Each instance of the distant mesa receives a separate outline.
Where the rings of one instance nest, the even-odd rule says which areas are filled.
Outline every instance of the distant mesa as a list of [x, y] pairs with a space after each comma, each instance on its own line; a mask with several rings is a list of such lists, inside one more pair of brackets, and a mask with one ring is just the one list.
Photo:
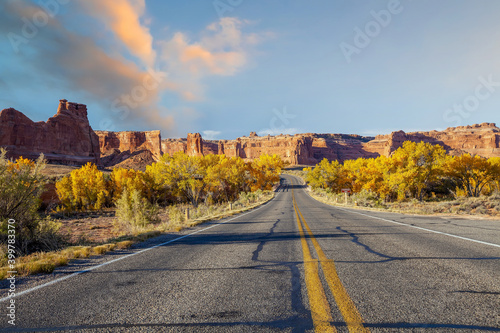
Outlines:
[[323, 159], [344, 161], [349, 159], [377, 157], [381, 155], [389, 156], [406, 141], [423, 142], [442, 145], [449, 154], [455, 155], [467, 152], [485, 157], [500, 156], [500, 129], [493, 123], [486, 123], [469, 126], [451, 127], [443, 131], [415, 132], [407, 133], [400, 131], [374, 137], [342, 134], [322, 134], [310, 133], [259, 137], [254, 131], [247, 137], [241, 137], [234, 140], [204, 140], [199, 133], [190, 133], [184, 139], [162, 139], [159, 130], [147, 131], [125, 131], [121, 132], [95, 131], [89, 125], [86, 105], [60, 100], [58, 113], [44, 122], [34, 122], [20, 112], [11, 108], [2, 110], [0, 114], [0, 145], [8, 150], [9, 157], [23, 156], [35, 160], [42, 152], [51, 163], [78, 165], [92, 162], [100, 166], [110, 167], [117, 166], [137, 169], [141, 169], [157, 160], [164, 154], [172, 155], [177, 152], [183, 152], [191, 156], [200, 156], [210, 154], [224, 154], [229, 157], [240, 157], [249, 162], [264, 154], [276, 154], [291, 165], [314, 165]]

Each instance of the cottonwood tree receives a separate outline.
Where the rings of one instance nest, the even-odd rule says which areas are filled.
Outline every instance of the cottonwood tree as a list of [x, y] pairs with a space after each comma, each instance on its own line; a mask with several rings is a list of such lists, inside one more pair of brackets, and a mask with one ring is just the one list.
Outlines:
[[498, 180], [500, 171], [496, 160], [493, 160], [491, 164], [489, 160], [479, 156], [473, 156], [469, 154], [464, 154], [450, 159], [446, 165], [446, 173], [455, 183], [458, 189], [464, 190], [466, 195], [472, 197], [479, 197], [486, 185], [493, 183]]

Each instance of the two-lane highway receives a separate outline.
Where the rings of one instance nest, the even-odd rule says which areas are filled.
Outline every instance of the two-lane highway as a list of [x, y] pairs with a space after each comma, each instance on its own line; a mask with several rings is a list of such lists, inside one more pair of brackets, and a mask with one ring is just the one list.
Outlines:
[[[5, 314], [0, 331], [11, 332], [53, 331], [110, 332], [163, 332], [167, 331], [236, 332], [283, 331], [295, 332], [400, 331], [416, 332], [500, 331], [500, 222], [489, 220], [478, 221], [414, 216], [352, 210], [328, 206], [311, 199], [295, 177], [283, 176], [283, 186], [271, 202], [246, 214], [200, 226], [180, 236], [160, 238], [156, 247], [117, 256], [120, 260], [31, 289], [19, 286], [19, 292], [26, 291], [16, 297], [16, 326], [11, 326]], [[9, 300], [3, 298], [0, 304], [6, 314]]]

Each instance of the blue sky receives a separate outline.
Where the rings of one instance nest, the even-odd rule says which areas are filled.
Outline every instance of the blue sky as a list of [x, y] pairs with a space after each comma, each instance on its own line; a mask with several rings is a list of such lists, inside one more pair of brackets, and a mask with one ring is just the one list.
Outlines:
[[500, 96], [500, 2], [493, 0], [444, 0], [440, 1], [414, 0], [317, 0], [313, 1], [205, 0], [176, 1], [153, 0], [1, 0], [0, 8], [0, 109], [14, 107], [36, 121], [45, 120], [56, 112], [58, 100], [63, 98], [87, 105], [92, 127], [97, 130], [143, 130], [160, 129], [163, 137], [185, 137], [187, 132], [200, 132], [206, 138], [231, 139], [256, 131], [259, 135], [286, 133], [352, 133], [364, 135], [385, 134], [395, 130], [429, 130], [485, 122], [499, 122]]

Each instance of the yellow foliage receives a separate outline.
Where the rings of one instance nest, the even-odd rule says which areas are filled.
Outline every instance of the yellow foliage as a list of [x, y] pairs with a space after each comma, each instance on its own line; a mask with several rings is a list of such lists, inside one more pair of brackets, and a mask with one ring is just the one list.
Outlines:
[[245, 163], [240, 157], [229, 158], [224, 155], [189, 156], [182, 152], [170, 156], [164, 155], [158, 162], [148, 166], [145, 173], [156, 196], [166, 200], [170, 197], [176, 197], [181, 200], [191, 202], [195, 207], [203, 198], [213, 201], [226, 201], [235, 200], [240, 192], [261, 189], [270, 189], [275, 182], [279, 181], [279, 177], [283, 163], [278, 156], [263, 155], [250, 164]]
[[69, 176], [63, 177], [60, 181], [56, 182], [56, 190], [60, 200], [67, 209], [101, 209], [106, 202], [108, 194], [107, 188], [103, 173], [97, 169], [97, 166], [89, 162], [86, 165], [79, 169], [73, 170]]
[[146, 178], [144, 172], [138, 171], [132, 169], [118, 168], [114, 168], [110, 176], [111, 188], [111, 193], [113, 193], [113, 201], [116, 202], [120, 197], [125, 188], [130, 194], [135, 190], [139, 191], [142, 194], [147, 198], [150, 199], [151, 195], [150, 190], [146, 185]]
[[418, 143], [407, 141], [389, 157], [380, 156], [374, 159], [361, 159], [344, 161], [343, 165], [336, 161], [323, 160], [316, 167], [304, 169], [307, 173], [306, 179], [311, 186], [328, 189], [338, 193], [342, 187], [349, 187], [354, 192], [366, 190], [376, 194], [386, 200], [404, 200], [411, 197], [423, 200], [425, 194], [429, 195], [431, 192], [436, 197], [435, 191], [445, 195], [452, 193], [456, 195], [478, 196], [482, 194], [489, 194], [496, 190], [500, 190], [500, 158], [493, 158], [487, 159], [467, 154], [456, 157], [448, 156], [442, 146], [422, 142]]
[[280, 157], [276, 154], [272, 155], [263, 154], [259, 158], [254, 160], [251, 164], [251, 168], [250, 172], [252, 177], [252, 182], [250, 186], [251, 190], [254, 191], [259, 189], [264, 190], [271, 190], [273, 184], [279, 181], [282, 168], [283, 168], [284, 164]]
[[[488, 185], [493, 186], [498, 183], [500, 175], [500, 168], [496, 159], [486, 159], [479, 156], [473, 156], [469, 154], [463, 154], [463, 155], [451, 158], [447, 161], [446, 168], [446, 172], [449, 177], [456, 182], [457, 186], [468, 196], [476, 197], [480, 196]], [[461, 195], [460, 191], [457, 195]]]

